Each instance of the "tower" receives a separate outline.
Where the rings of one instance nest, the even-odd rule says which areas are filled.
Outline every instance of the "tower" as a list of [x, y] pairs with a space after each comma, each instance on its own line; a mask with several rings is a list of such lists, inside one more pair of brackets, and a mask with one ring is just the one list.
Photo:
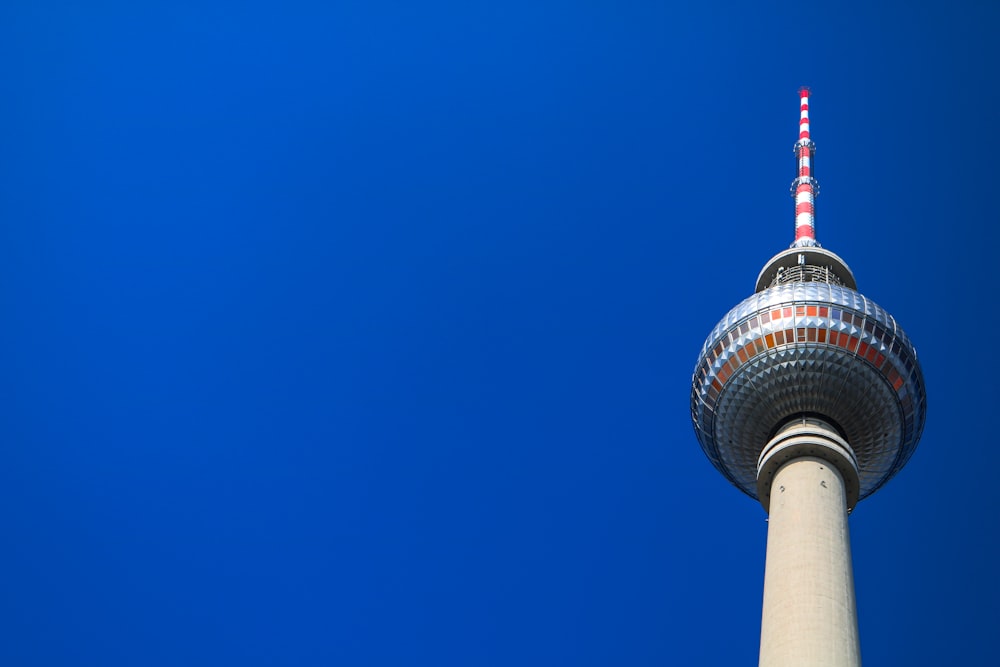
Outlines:
[[922, 432], [926, 411], [924, 382], [915, 349], [892, 315], [858, 292], [855, 278], [845, 261], [816, 242], [814, 200], [819, 188], [812, 171], [815, 151], [809, 129], [809, 89], [800, 89], [799, 137], [794, 146], [798, 173], [791, 186], [795, 204], [795, 238], [790, 248], [769, 259], [757, 278], [755, 293], [730, 310], [709, 334], [694, 369], [691, 398], [692, 422], [701, 447], [714, 466], [740, 490], [760, 501], [769, 515], [759, 664], [766, 667], [843, 666], [861, 665], [847, 517], [858, 501], [875, 492], [903, 467], [913, 453]]

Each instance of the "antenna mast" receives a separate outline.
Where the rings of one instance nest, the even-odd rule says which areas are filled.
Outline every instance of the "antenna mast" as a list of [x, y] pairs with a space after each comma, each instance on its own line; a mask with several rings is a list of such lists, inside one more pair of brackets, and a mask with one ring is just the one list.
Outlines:
[[815, 214], [814, 201], [819, 192], [818, 182], [812, 176], [812, 159], [815, 152], [815, 144], [810, 140], [809, 117], [809, 89], [804, 87], [799, 90], [800, 104], [799, 138], [793, 149], [796, 155], [798, 168], [797, 177], [792, 183], [791, 193], [795, 200], [795, 240], [791, 247], [819, 247], [815, 233]]

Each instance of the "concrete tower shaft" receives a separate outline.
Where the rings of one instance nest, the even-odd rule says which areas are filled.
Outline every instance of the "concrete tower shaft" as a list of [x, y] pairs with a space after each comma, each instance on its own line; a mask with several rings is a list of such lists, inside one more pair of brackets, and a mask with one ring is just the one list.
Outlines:
[[819, 420], [804, 420], [787, 425], [769, 444], [762, 458], [762, 478], [767, 478], [771, 493], [766, 496], [769, 516], [759, 664], [769, 667], [858, 667], [861, 661], [847, 514], [852, 489], [856, 494], [857, 474], [850, 459], [850, 448], [829, 425]]

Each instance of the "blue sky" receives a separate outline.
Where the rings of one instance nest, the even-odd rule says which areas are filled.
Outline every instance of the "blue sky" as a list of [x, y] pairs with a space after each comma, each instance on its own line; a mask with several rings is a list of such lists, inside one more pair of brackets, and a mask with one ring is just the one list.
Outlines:
[[924, 439], [906, 469], [851, 516], [863, 657], [868, 664], [992, 664], [1000, 601], [994, 406], [999, 363], [987, 339], [995, 297], [998, 11], [988, 3], [687, 3], [141, 2], [60, 3], [37, 0], [0, 7], [0, 515], [0, 662], [12, 665], [730, 665], [756, 660], [766, 527], [764, 510], [727, 483], [701, 453], [689, 422], [690, 375], [701, 345], [716, 320], [751, 292], [762, 263], [792, 241], [797, 88], [809, 84], [818, 181], [817, 237], [853, 267], [861, 291], [894, 314], [917, 345], [930, 396]]

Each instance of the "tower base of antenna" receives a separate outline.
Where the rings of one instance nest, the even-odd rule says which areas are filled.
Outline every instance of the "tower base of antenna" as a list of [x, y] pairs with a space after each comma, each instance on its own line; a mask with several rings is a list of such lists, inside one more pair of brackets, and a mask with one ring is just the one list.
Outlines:
[[769, 260], [759, 274], [754, 292], [761, 292], [772, 285], [780, 272], [800, 266], [828, 267], [830, 271], [842, 285], [853, 290], [857, 290], [857, 284], [853, 274], [846, 262], [834, 253], [817, 246], [811, 247], [794, 247], [777, 254]]

